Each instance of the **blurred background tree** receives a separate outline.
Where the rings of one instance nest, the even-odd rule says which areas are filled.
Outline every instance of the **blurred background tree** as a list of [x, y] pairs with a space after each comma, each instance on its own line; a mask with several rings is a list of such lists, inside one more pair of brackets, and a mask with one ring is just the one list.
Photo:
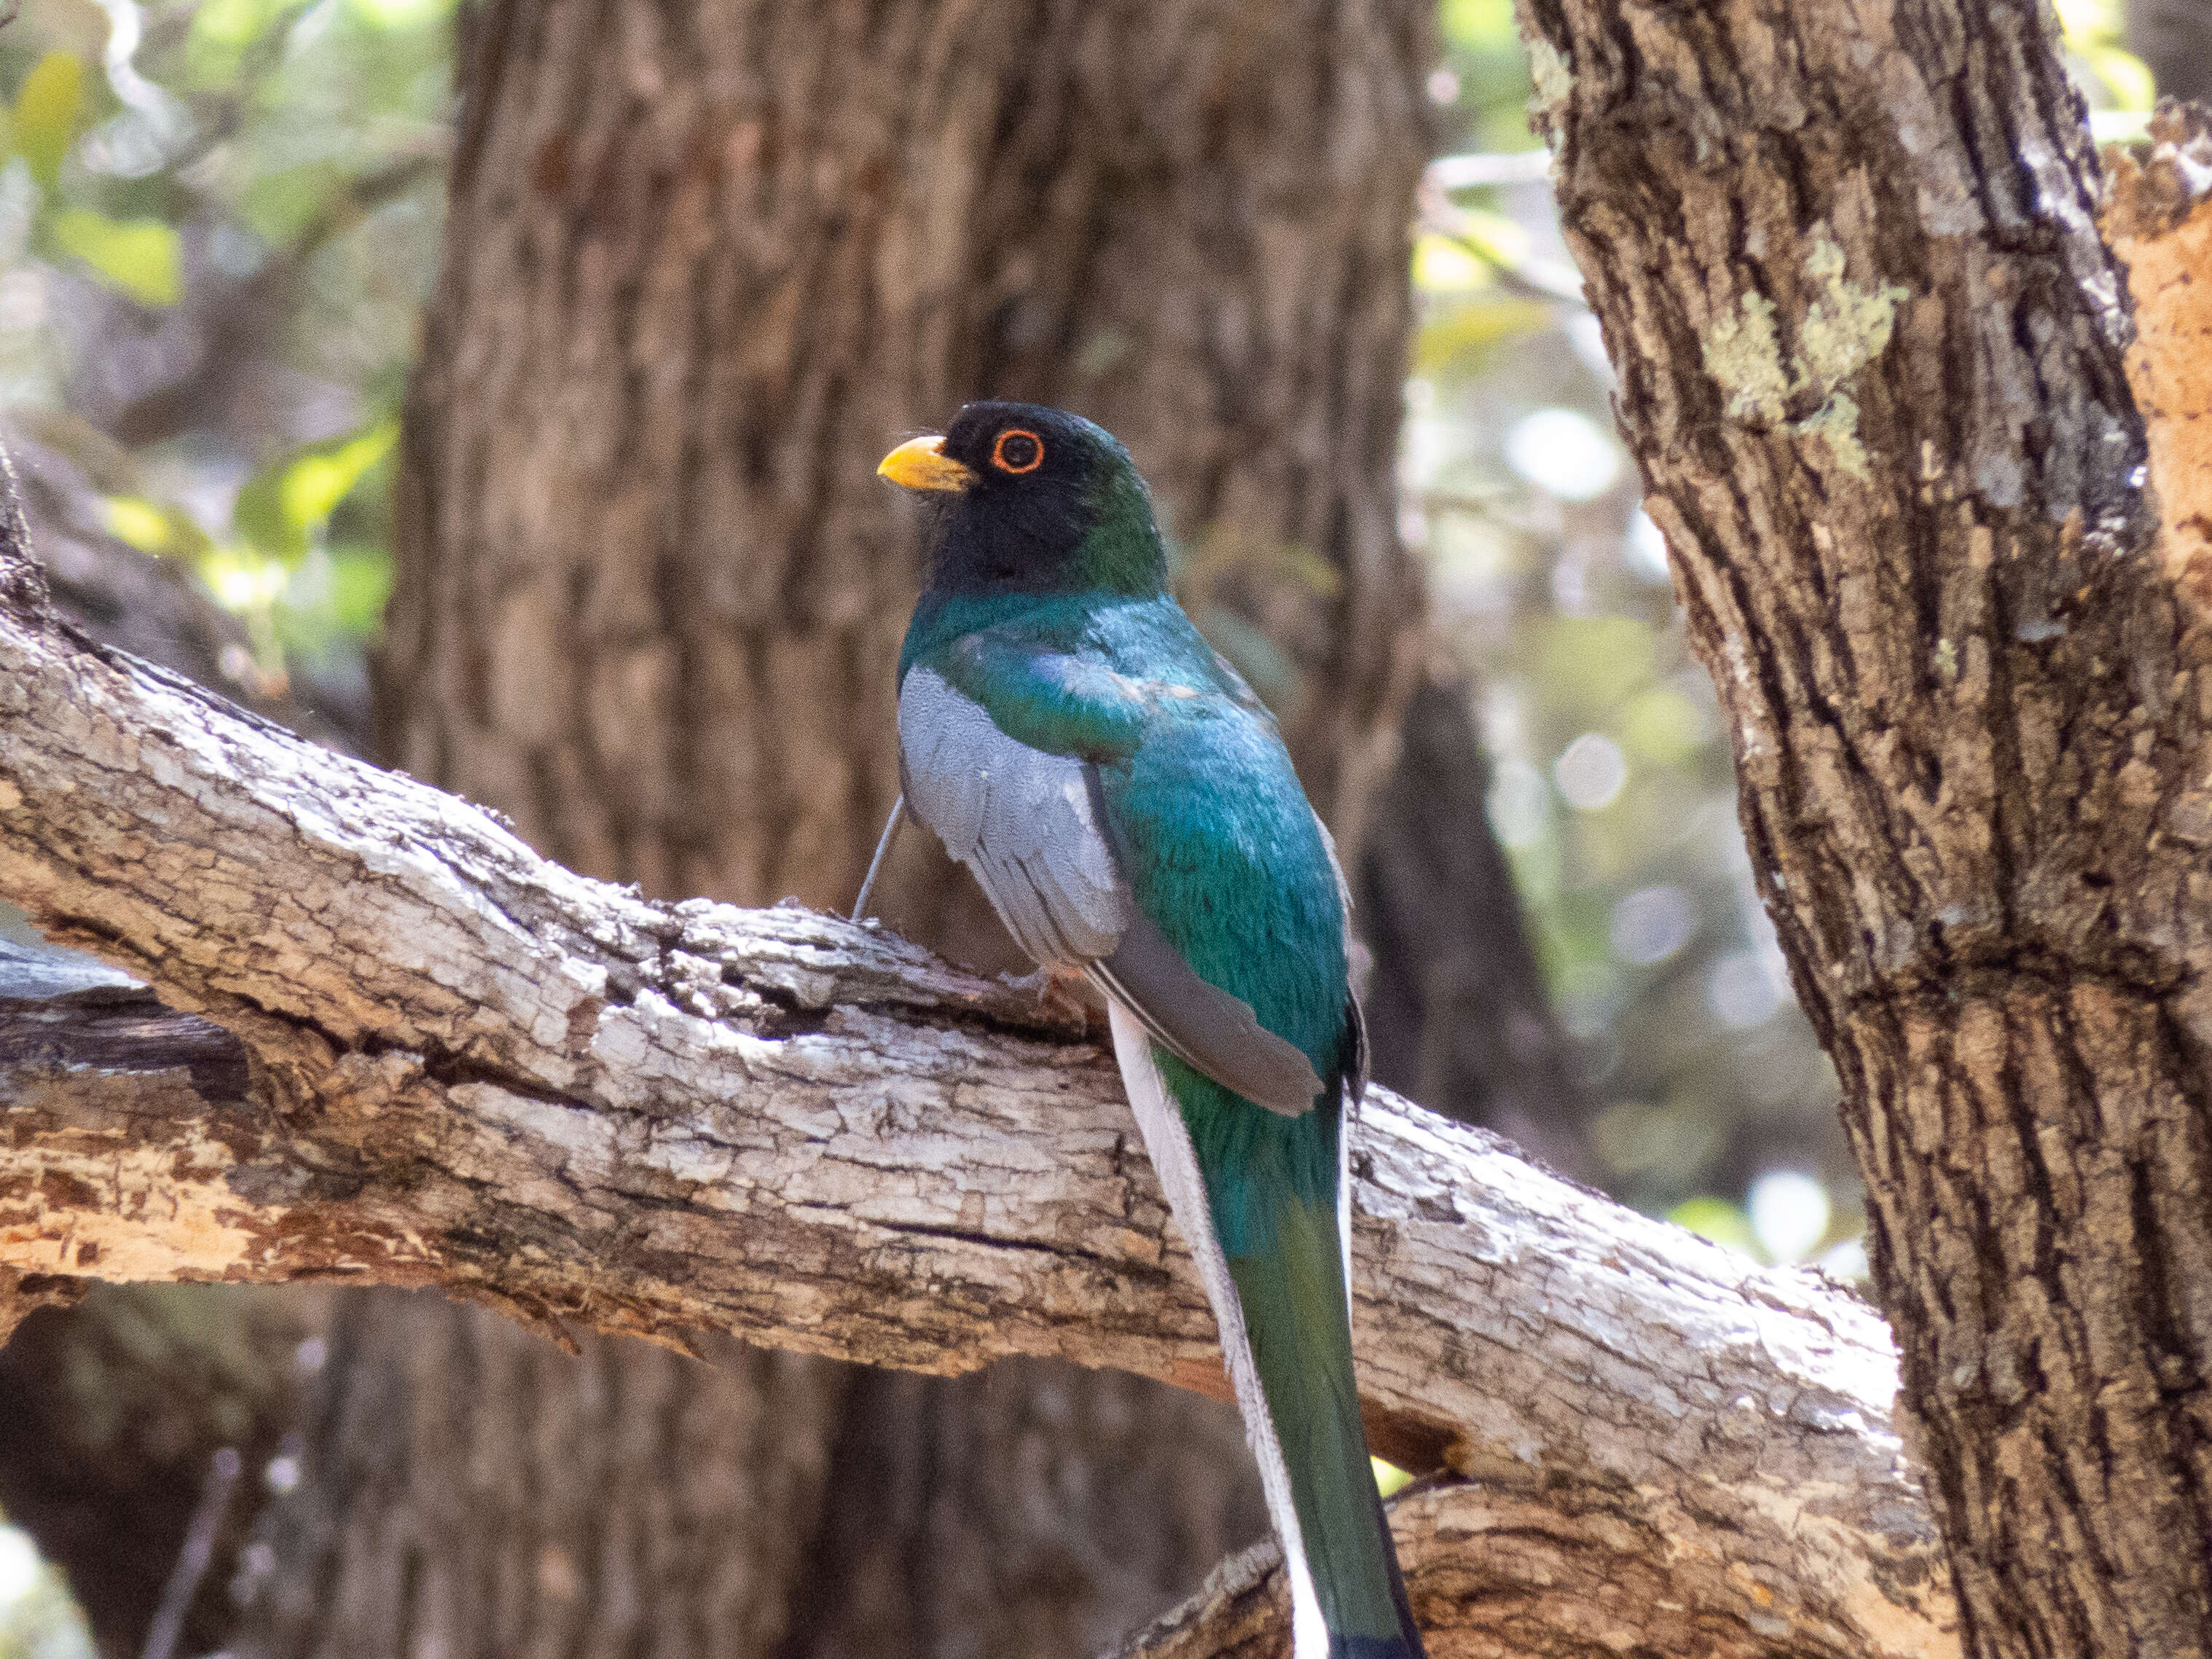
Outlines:
[[[0, 38], [0, 392], [49, 548], [70, 548], [82, 613], [267, 709], [502, 807], [549, 853], [658, 891], [843, 903], [890, 795], [888, 665], [914, 580], [911, 538], [868, 474], [884, 445], [984, 391], [1068, 402], [1121, 431], [1164, 495], [1193, 612], [1283, 714], [1315, 794], [1357, 850], [1381, 1075], [1432, 1105], [1499, 1126], [1565, 1167], [1760, 1257], [1858, 1271], [1856, 1173], [1834, 1124], [1833, 1087], [1751, 894], [1714, 700], [1673, 624], [1665, 560], [1608, 422], [1609, 373], [1558, 240], [1508, 0], [1444, 0], [1433, 28], [1409, 6], [1285, 9], [1267, 24], [1048, 6], [969, 19], [957, 55], [920, 5], [864, 41], [841, 16], [490, 3], [458, 17], [447, 0], [30, 0]], [[556, 1424], [629, 1424], [643, 1467], [625, 1535], [709, 1527], [755, 1581], [719, 1639], [742, 1650], [1076, 1652], [1169, 1599], [1261, 1520], [1230, 1422], [1206, 1403], [1051, 1368], [942, 1385], [721, 1353], [722, 1373], [597, 1342], [580, 1363], [478, 1313], [373, 1297], [272, 1328], [205, 1309], [226, 1292], [150, 1291], [46, 1313], [0, 1357], [0, 1385], [68, 1425], [128, 1423], [152, 1376], [195, 1378], [152, 1459], [86, 1432], [68, 1468], [0, 1448], [0, 1498], [69, 1566], [104, 1649], [138, 1647], [213, 1445], [252, 1448], [254, 1479], [179, 1650], [213, 1647], [258, 1586], [261, 1638], [299, 1648], [311, 1589], [472, 1528], [523, 1631], [633, 1593], [686, 1582], [699, 1618], [737, 1605], [683, 1551], [593, 1553], [545, 1517], [527, 1478], [465, 1485], [454, 1466], [481, 1376], [546, 1433], [503, 1443], [512, 1475], [566, 1461]], [[2162, 75], [2188, 76], [2197, 8], [2073, 0], [2061, 8], [2103, 137], [2124, 137]], [[972, 958], [994, 933], [911, 835], [890, 919]], [[0, 1588], [24, 1590], [0, 1650], [81, 1651], [34, 1560], [0, 1532]], [[1139, 1560], [1115, 1536], [1174, 1495], [1176, 1536]], [[127, 1466], [64, 1527], [40, 1492]], [[976, 1605], [923, 1606], [929, 1564], [957, 1561]], [[446, 1534], [346, 1527], [446, 1505]], [[298, 1437], [302, 1352], [326, 1455]], [[672, 1487], [687, 1444], [702, 1474], [720, 1508]], [[1525, 908], [1543, 983], [1529, 975], [1506, 878]], [[743, 1516], [744, 1489], [783, 1495], [770, 1520]], [[135, 1579], [100, 1571], [128, 1542]]]

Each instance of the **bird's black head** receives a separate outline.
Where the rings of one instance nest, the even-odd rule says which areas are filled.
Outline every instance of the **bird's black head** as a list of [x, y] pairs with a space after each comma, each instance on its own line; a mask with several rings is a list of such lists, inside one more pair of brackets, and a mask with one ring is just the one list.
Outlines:
[[985, 401], [964, 405], [945, 435], [915, 439], [896, 448], [878, 469], [880, 476], [943, 502], [934, 532], [928, 587], [937, 593], [1049, 593], [1098, 591], [1151, 596], [1165, 588], [1165, 557], [1146, 487], [1122, 446], [1107, 432], [1078, 416], [1036, 405]]

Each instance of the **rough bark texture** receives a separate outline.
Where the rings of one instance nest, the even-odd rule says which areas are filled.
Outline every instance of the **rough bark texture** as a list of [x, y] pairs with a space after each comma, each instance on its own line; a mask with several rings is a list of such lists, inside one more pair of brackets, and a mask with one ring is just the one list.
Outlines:
[[2160, 527], [2137, 477], [2147, 446], [2123, 358], [2131, 332], [2118, 268], [2096, 232], [2098, 171], [2046, 7], [2028, 0], [1753, 0], [1663, 9], [1623, 0], [1525, 0], [1523, 15], [1567, 229], [1621, 378], [1618, 407], [1675, 560], [1677, 591], [1735, 732], [1744, 826], [1798, 991], [1842, 1077], [1844, 1119], [1867, 1177], [1875, 1273], [1902, 1346], [1905, 1392], [1957, 1576], [1970, 1650], [1985, 1656], [2212, 1653], [2212, 1119], [2208, 1119], [2212, 817], [2212, 635], [2202, 623], [2203, 528]]
[[[295, 1425], [295, 1350], [319, 1319], [319, 1297], [242, 1287], [121, 1286], [80, 1297], [88, 1280], [30, 1276], [31, 1297], [0, 1295], [0, 1510], [33, 1535], [43, 1554], [63, 1570], [102, 1653], [120, 1659], [140, 1653], [216, 1452], [229, 1446], [257, 1473]], [[286, 695], [258, 673], [244, 627], [195, 586], [181, 563], [155, 560], [105, 531], [99, 484], [64, 449], [100, 455], [102, 441], [81, 425], [49, 415], [35, 438], [22, 428], [39, 416], [23, 411], [6, 423], [9, 454], [58, 611], [93, 637], [185, 673], [319, 740], [358, 748], [360, 710]], [[204, 1091], [244, 1100], [249, 1069], [243, 1048], [218, 1025], [165, 1008], [148, 988], [87, 959], [0, 942], [0, 1102], [56, 1087], [67, 1077], [107, 1099], [127, 1089], [149, 1114]], [[261, 1488], [251, 1479], [215, 1535], [212, 1561], [180, 1630], [185, 1652], [219, 1647], [234, 1621], [227, 1587]], [[9, 1340], [14, 1318], [46, 1302], [64, 1306]]]
[[[1291, 646], [1294, 669], [1277, 687], [1303, 776], [1326, 812], [1362, 798], [1386, 760], [1419, 608], [1417, 570], [1395, 538], [1394, 464], [1407, 328], [1407, 208], [1423, 158], [1424, 9], [1404, 0], [1268, 5], [1022, 0], [967, 8], [927, 0], [868, 8], [500, 0], [471, 29], [447, 261], [407, 417], [397, 592], [380, 686], [382, 752], [420, 776], [461, 780], [550, 855], [662, 895], [848, 903], [896, 789], [891, 671], [919, 576], [912, 526], [872, 469], [899, 435], [941, 425], [962, 400], [987, 393], [1060, 403], [1099, 419], [1128, 441], [1192, 555], [1188, 582]], [[926, 921], [938, 902], [920, 891], [896, 914]]]
[[345, 1296], [331, 1322], [326, 1387], [306, 1429], [311, 1458], [294, 1493], [264, 1516], [258, 1568], [241, 1587], [248, 1605], [240, 1655], [439, 1654], [514, 1656], [514, 1659], [718, 1659], [769, 1651], [785, 1629], [787, 1580], [810, 1532], [825, 1485], [818, 1464], [839, 1398], [811, 1361], [705, 1336], [699, 1344], [712, 1365], [617, 1339], [585, 1336], [573, 1357], [526, 1329], [434, 1296], [356, 1291]]
[[[140, 1652], [215, 1451], [234, 1447], [251, 1470], [264, 1466], [293, 1425], [293, 1354], [320, 1316], [311, 1294], [279, 1298], [249, 1287], [110, 1286], [79, 1300], [87, 1279], [20, 1274], [0, 1267], [0, 1291], [13, 1284], [15, 1317], [41, 1301], [76, 1305], [31, 1322], [11, 1337], [7, 1295], [0, 1300], [0, 1511], [33, 1534], [44, 1554], [63, 1569], [103, 1652], [118, 1658]], [[84, 957], [30, 951], [0, 941], [0, 1109], [71, 1093], [92, 1106], [128, 1097], [140, 1113], [195, 1115], [205, 1097], [236, 1102], [248, 1099], [250, 1067], [243, 1047], [219, 1025], [164, 1007], [147, 988]], [[191, 1607], [183, 1635], [196, 1651], [219, 1646], [232, 1621], [224, 1588], [251, 1510], [235, 1504], [216, 1538], [216, 1565]]]
[[[802, 1351], [946, 1372], [1016, 1353], [1108, 1364], [1218, 1392], [1210, 1319], [1104, 1057], [1022, 987], [967, 977], [882, 934], [799, 911], [658, 905], [548, 866], [465, 803], [305, 744], [157, 672], [79, 644], [40, 608], [35, 571], [0, 561], [0, 880], [46, 928], [149, 979], [170, 1002], [220, 1023], [246, 1046], [254, 1098], [142, 1115], [128, 1092], [96, 1103], [77, 1077], [8, 1103], [0, 1154], [0, 1259], [13, 1267], [122, 1278], [336, 1279], [443, 1286], [551, 1328], [562, 1321], [674, 1340], [706, 1328]], [[1486, 1136], [1421, 1115], [1376, 1091], [1354, 1130], [1357, 1332], [1377, 1449], [1405, 1463], [1470, 1477], [1407, 1510], [1416, 1605], [1449, 1654], [1501, 1651], [1508, 1613], [1565, 1654], [1644, 1641], [1656, 1652], [1898, 1656], [1949, 1650], [1948, 1590], [1887, 1413], [1893, 1363], [1873, 1313], [1811, 1274], [1770, 1273], [1528, 1168]]]

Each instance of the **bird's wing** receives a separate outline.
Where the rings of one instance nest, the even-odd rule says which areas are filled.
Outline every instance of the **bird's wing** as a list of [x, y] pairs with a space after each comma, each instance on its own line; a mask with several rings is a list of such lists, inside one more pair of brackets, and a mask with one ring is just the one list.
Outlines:
[[1263, 1027], [1248, 1003], [1201, 978], [1137, 905], [1116, 856], [1109, 818], [1093, 764], [1077, 757], [1042, 751], [1006, 734], [984, 707], [928, 667], [916, 664], [900, 686], [899, 724], [904, 798], [957, 860], [967, 865], [1017, 943], [1038, 963], [1080, 969], [1137, 1018], [1161, 1047], [1229, 1089], [1273, 1111], [1293, 1116], [1310, 1109], [1322, 1086], [1312, 1064], [1298, 1048]]
[[1078, 968], [1115, 950], [1135, 912], [1130, 891], [1114, 860], [1081, 760], [1032, 749], [1002, 732], [985, 708], [926, 666], [908, 672], [899, 692], [899, 733], [906, 798], [917, 816], [939, 836], [951, 856], [969, 866], [1017, 942], [1037, 963]]
[[[1348, 984], [1345, 999], [1344, 1018], [1348, 1041], [1343, 1071], [1349, 1101], [1355, 1106], [1361, 1103], [1370, 1079], [1370, 1058], [1364, 1012], [1356, 989]], [[1347, 963], [1357, 963], [1363, 949], [1352, 928], [1352, 896], [1340, 859], [1333, 834], [1316, 811], [1312, 817], [1334, 880], [1342, 912], [1345, 954]]]
[[1249, 1003], [1208, 983], [1192, 969], [1155, 923], [1139, 911], [1112, 954], [1086, 964], [1087, 974], [1107, 994], [1136, 1018], [1160, 1046], [1202, 1073], [1271, 1111], [1294, 1117], [1311, 1109], [1322, 1085], [1310, 1061], [1296, 1046], [1263, 1027]]

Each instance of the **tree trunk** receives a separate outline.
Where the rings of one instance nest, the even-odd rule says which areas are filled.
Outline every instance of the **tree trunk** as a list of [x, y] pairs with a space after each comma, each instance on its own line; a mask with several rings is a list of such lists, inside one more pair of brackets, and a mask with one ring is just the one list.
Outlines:
[[[1409, 318], [1406, 224], [1423, 146], [1421, 8], [1402, 0], [1295, 6], [907, 3], [869, 10], [505, 0], [471, 26], [447, 255], [405, 426], [396, 597], [378, 682], [380, 742], [402, 766], [506, 811], [526, 838], [577, 868], [667, 896], [849, 904], [896, 789], [892, 668], [919, 575], [915, 537], [873, 466], [891, 443], [985, 393], [1065, 403], [1127, 440], [1186, 544], [1185, 592], [1224, 642], [1276, 700], [1308, 786], [1343, 826], [1384, 764], [1420, 608], [1417, 572], [1395, 539], [1395, 447]], [[819, 1381], [855, 1401], [837, 1462], [889, 1502], [827, 1507], [791, 1652], [1075, 1654], [1157, 1613], [1262, 1523], [1232, 1413], [1151, 1385], [1036, 1367], [985, 1383]], [[909, 835], [880, 907], [894, 922], [972, 961], [1012, 962], [999, 926], [922, 835]], [[1146, 1508], [1204, 1515], [1131, 1547], [1131, 1516]], [[819, 1496], [764, 1522], [787, 1537]], [[656, 1600], [680, 1626], [684, 1586], [668, 1582]], [[958, 1595], [933, 1570], [947, 1555], [963, 1562]]]
[[[1316, 801], [1345, 831], [1385, 765], [1422, 610], [1417, 569], [1395, 538], [1395, 450], [1409, 322], [1407, 226], [1424, 149], [1425, 11], [1409, 0], [1264, 4], [915, 0], [864, 9], [601, 0], [505, 1], [471, 29], [447, 261], [407, 414], [398, 582], [380, 676], [380, 746], [398, 764], [496, 805], [552, 857], [663, 893], [848, 904], [896, 790], [892, 670], [919, 577], [915, 536], [873, 468], [891, 443], [982, 394], [1060, 403], [1098, 419], [1129, 443], [1185, 550], [1184, 591], [1231, 645], [1260, 629], [1277, 649], [1250, 653]], [[894, 913], [921, 923], [944, 907], [919, 893]]]
[[[1670, 545], [1691, 634], [1732, 720], [1747, 841], [1798, 991], [1843, 1079], [1844, 1119], [1867, 1178], [1875, 1273], [1903, 1350], [1904, 1390], [1957, 1575], [1970, 1650], [1979, 1656], [2205, 1656], [2212, 1648], [2212, 1124], [2206, 1080], [2212, 928], [2202, 850], [2212, 838], [2212, 631], [2204, 625], [2203, 316], [2204, 222], [2152, 289], [2135, 252], [2137, 306], [2159, 300], [2159, 341], [2199, 355], [2138, 382], [2178, 435], [2149, 448], [2124, 358], [2131, 334], [2124, 275], [2097, 236], [2098, 169], [2047, 8], [2033, 0], [1787, 1], [1767, 8], [1646, 8], [1622, 0], [1528, 0], [1523, 10], [1567, 228], [1622, 381], [1618, 407]], [[2174, 129], [2147, 179], [2164, 191], [2205, 176], [2212, 141]], [[2148, 247], [2173, 215], [2146, 182], [2122, 228]]]
[[1194, 1589], [1199, 1573], [1261, 1534], [1268, 1524], [1234, 1413], [1216, 1401], [1124, 1374], [1048, 1361], [1013, 1361], [952, 1382], [878, 1370], [855, 1372], [832, 1477], [833, 1503], [797, 1594], [796, 1628], [777, 1659], [923, 1659], [940, 1654], [1093, 1656]]
[[823, 1452], [838, 1397], [817, 1362], [707, 1338], [712, 1366], [627, 1340], [586, 1337], [574, 1358], [514, 1322], [430, 1294], [349, 1292], [331, 1322], [327, 1379], [307, 1428], [313, 1462], [295, 1493], [264, 1517], [264, 1571], [248, 1580], [248, 1629], [238, 1651], [256, 1656], [414, 1655], [708, 1659], [767, 1653], [787, 1625], [787, 1588], [825, 1492]]

